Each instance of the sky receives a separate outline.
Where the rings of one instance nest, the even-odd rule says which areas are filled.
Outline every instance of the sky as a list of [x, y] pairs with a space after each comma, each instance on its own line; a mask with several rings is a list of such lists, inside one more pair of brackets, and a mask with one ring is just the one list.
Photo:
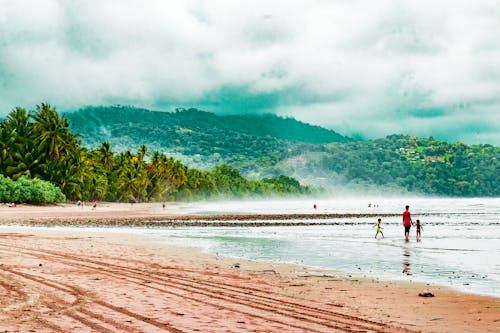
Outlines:
[[16, 106], [32, 109], [41, 102], [48, 102], [61, 111], [75, 110], [88, 105], [129, 105], [167, 111], [180, 107], [195, 107], [221, 114], [274, 113], [332, 129], [344, 135], [377, 138], [396, 133], [435, 137], [455, 142], [500, 144], [500, 2], [495, 0], [421, 0], [417, 1], [393, 0], [362, 1], [358, 0], [251, 1], [77, 0], [67, 1], [45, 0], [0, 0], [0, 116], [4, 116]]

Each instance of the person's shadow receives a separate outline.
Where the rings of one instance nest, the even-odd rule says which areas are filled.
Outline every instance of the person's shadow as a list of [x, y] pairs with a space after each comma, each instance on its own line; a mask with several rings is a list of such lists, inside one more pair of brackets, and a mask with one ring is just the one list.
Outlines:
[[410, 270], [410, 251], [406, 249], [404, 249], [403, 254], [403, 269], [402, 273], [404, 274], [411, 275]]

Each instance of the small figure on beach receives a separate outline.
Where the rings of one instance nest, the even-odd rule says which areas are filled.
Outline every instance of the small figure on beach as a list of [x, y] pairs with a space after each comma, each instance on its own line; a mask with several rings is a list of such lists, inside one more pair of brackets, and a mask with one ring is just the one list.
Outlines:
[[383, 233], [382, 231], [381, 222], [381, 218], [379, 218], [376, 225], [377, 230], [376, 231], [375, 237], [376, 239], [379, 233], [382, 235], [382, 238], [385, 238]]
[[416, 222], [416, 236], [417, 242], [420, 242], [421, 238], [421, 230], [423, 230], [422, 224], [421, 223], [419, 219], [417, 219]]
[[411, 226], [413, 223], [411, 218], [411, 214], [409, 210], [409, 205], [406, 205], [405, 210], [403, 213], [403, 223], [405, 230], [405, 240], [408, 241], [409, 241], [409, 237]]
[[313, 206], [314, 209], [318, 209], [317, 208], [316, 202]]
[[165, 201], [163, 201], [162, 204], [162, 208], [165, 209], [166, 205]]
[[78, 200], [77, 202], [77, 206], [80, 207], [81, 205], [81, 200]]
[[92, 205], [92, 209], [95, 210], [97, 206], [97, 202], [94, 200], [93, 199]]

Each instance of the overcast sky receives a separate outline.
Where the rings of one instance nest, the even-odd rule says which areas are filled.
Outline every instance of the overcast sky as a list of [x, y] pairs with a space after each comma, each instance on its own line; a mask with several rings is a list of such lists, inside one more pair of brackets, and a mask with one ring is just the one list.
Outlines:
[[196, 107], [219, 113], [255, 113], [270, 112], [325, 126], [347, 135], [359, 134], [366, 138], [375, 138], [394, 133], [433, 136], [453, 141], [500, 144], [500, 2], [495, 0], [406, 1], [402, 0], [248, 1], [99, 0], [69, 1], [41, 0], [0, 0], [0, 115], [4, 115], [17, 105], [32, 109], [40, 102], [47, 101], [62, 111], [89, 105], [131, 105], [169, 111], [176, 107]]

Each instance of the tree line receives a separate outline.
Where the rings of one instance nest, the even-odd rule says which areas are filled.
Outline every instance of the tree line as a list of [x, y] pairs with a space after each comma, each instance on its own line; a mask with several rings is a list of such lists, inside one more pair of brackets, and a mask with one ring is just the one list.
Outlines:
[[[241, 176], [237, 169], [226, 164], [220, 165], [209, 171], [189, 168], [180, 162], [158, 151], [149, 152], [146, 145], [141, 145], [135, 153], [128, 150], [118, 153], [113, 152], [109, 143], [105, 141], [98, 147], [90, 149], [81, 146], [81, 137], [77, 134], [72, 133], [66, 118], [60, 116], [55, 109], [46, 103], [42, 103], [32, 112], [19, 107], [11, 111], [5, 120], [0, 123], [0, 174], [14, 181], [36, 179], [46, 181], [57, 186], [66, 197], [71, 200], [142, 201], [167, 200], [187, 200], [211, 198], [240, 197], [272, 195], [309, 194], [313, 192], [313, 188], [301, 185], [297, 180], [283, 175], [259, 180], [248, 180]], [[61, 196], [56, 197], [62, 201]]]

